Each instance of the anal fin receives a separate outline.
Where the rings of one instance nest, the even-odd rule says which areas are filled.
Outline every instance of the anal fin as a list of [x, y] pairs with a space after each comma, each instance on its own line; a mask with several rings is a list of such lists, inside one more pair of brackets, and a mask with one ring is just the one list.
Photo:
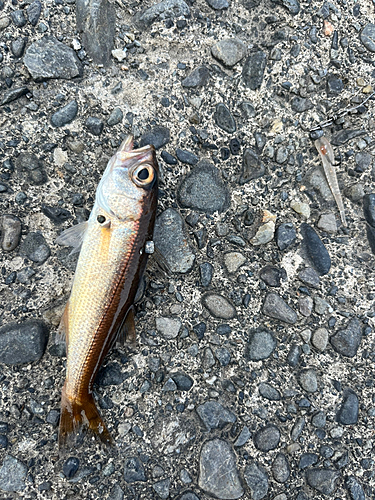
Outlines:
[[122, 345], [129, 344], [133, 347], [135, 347], [136, 341], [135, 317], [134, 310], [134, 306], [131, 306], [128, 311], [122, 324], [118, 332], [116, 342]]
[[62, 343], [66, 343], [66, 347], [68, 347], [68, 343], [69, 323], [69, 300], [68, 300], [59, 324], [55, 338], [55, 343], [58, 344]]

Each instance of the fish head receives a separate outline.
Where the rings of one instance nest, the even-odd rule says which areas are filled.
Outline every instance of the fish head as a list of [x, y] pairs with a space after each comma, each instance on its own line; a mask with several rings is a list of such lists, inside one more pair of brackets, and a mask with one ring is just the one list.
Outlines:
[[98, 220], [103, 220], [104, 225], [110, 220], [116, 219], [120, 221], [129, 220], [136, 220], [140, 218], [140, 214], [156, 208], [159, 170], [154, 146], [150, 145], [137, 149], [133, 149], [133, 136], [128, 136], [123, 142], [117, 152], [110, 160], [97, 189], [95, 205], [91, 215]]

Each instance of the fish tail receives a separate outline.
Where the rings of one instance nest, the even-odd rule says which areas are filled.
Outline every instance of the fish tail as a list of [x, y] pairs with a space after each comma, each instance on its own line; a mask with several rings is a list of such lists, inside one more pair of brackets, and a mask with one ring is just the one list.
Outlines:
[[100, 441], [107, 445], [113, 445], [113, 440], [97, 408], [92, 394], [88, 394], [83, 402], [72, 400], [67, 396], [65, 384], [62, 391], [61, 404], [61, 411], [59, 433], [59, 450], [70, 448], [75, 445], [78, 438], [86, 433], [90, 433], [101, 440]]

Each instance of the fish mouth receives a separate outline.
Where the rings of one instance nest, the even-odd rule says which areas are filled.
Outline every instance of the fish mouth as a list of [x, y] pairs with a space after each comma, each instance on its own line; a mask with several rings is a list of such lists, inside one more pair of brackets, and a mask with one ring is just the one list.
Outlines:
[[156, 160], [156, 156], [155, 147], [152, 145], [147, 145], [137, 149], [133, 149], [134, 143], [134, 139], [132, 135], [128, 135], [124, 140], [120, 146], [115, 156], [116, 156], [117, 161], [114, 166], [117, 167], [121, 166], [123, 167], [127, 164], [128, 169], [132, 170], [142, 163], [150, 163], [155, 169], [158, 173], [158, 165]]

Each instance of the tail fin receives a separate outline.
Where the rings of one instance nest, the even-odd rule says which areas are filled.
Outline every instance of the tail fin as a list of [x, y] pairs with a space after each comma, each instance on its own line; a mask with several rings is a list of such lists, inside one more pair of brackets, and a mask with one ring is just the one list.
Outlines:
[[72, 447], [80, 436], [87, 432], [92, 434], [100, 439], [105, 445], [113, 445], [113, 440], [97, 408], [92, 394], [87, 394], [87, 399], [83, 402], [72, 401], [67, 397], [64, 385], [62, 392], [61, 403], [61, 412], [59, 434], [59, 446], [60, 450]]

